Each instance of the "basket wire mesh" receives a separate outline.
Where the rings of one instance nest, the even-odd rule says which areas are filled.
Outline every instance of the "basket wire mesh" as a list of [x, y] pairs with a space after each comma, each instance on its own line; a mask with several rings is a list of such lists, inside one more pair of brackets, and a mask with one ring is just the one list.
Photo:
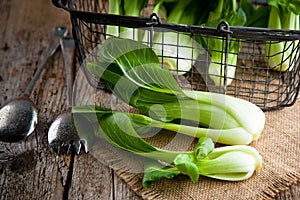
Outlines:
[[[99, 0], [80, 0], [58, 1], [52, 0], [56, 6], [66, 9], [70, 13], [73, 30], [73, 35], [76, 43], [80, 61], [86, 74], [87, 79], [91, 85], [97, 88], [103, 88], [101, 82], [89, 72], [85, 67], [86, 58], [98, 60], [96, 49], [101, 46], [105, 39], [111, 36], [129, 38], [135, 40], [139, 40], [137, 33], [144, 34], [141, 41], [151, 47], [156, 46], [156, 52], [160, 59], [164, 68], [166, 60], [176, 61], [176, 69], [170, 69], [179, 84], [182, 88], [222, 93], [230, 95], [250, 101], [266, 111], [277, 109], [293, 105], [297, 98], [299, 90], [300, 83], [299, 79], [300, 75], [300, 55], [300, 31], [276, 30], [261, 28], [237, 27], [230, 26], [225, 22], [221, 22], [218, 27], [208, 27], [178, 24], [170, 24], [162, 22], [158, 16], [153, 14], [147, 17], [141, 18], [113, 15], [106, 14], [108, 9], [108, 2]], [[265, 48], [279, 44], [283, 45], [284, 51], [273, 53]], [[220, 66], [220, 72], [212, 74], [208, 69], [212, 62]], [[278, 55], [282, 58], [280, 63], [276, 66], [271, 67], [270, 60]], [[209, 42], [219, 40], [222, 47], [221, 49], [213, 49]], [[191, 45], [184, 45], [179, 41], [183, 37], [189, 37], [192, 42]], [[116, 27], [118, 31], [117, 34], [107, 34], [107, 26]], [[211, 60], [211, 52], [222, 55], [220, 61]], [[190, 69], [180, 71], [179, 66], [183, 62], [189, 63]], [[237, 52], [231, 50], [230, 45], [239, 45], [241, 49]], [[161, 34], [161, 40], [157, 41], [153, 39], [156, 34]], [[229, 60], [236, 57], [237, 61], [236, 64], [230, 64]], [[131, 35], [125, 34], [120, 30], [125, 27]], [[288, 64], [288, 70], [281, 69], [286, 61]], [[168, 38], [170, 33], [176, 39], [170, 42]], [[171, 48], [175, 49], [175, 53], [170, 54], [166, 51]], [[293, 53], [284, 58], [282, 55], [289, 51]], [[189, 56], [181, 55], [183, 51], [190, 52]], [[202, 42], [199, 45], [199, 37]]]

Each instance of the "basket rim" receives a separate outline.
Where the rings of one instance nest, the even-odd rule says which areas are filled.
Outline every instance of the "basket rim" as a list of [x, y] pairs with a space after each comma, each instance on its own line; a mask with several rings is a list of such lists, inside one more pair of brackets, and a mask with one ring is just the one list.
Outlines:
[[224, 32], [223, 28], [220, 32], [220, 27], [212, 27], [196, 25], [178, 24], [166, 23], [156, 19], [159, 16], [153, 14], [148, 18], [136, 17], [95, 12], [77, 10], [74, 6], [76, 2], [75, 0], [52, 0], [52, 2], [55, 6], [63, 9], [68, 12], [72, 18], [79, 19], [88, 23], [92, 23], [106, 25], [110, 25], [121, 26], [131, 28], [149, 28], [160, 28], [163, 30], [172, 30], [180, 33], [203, 34], [208, 34], [214, 36], [225, 36], [228, 34], [234, 38], [245, 38], [259, 40], [274, 40], [279, 41], [300, 40], [300, 31], [296, 30], [270, 29], [272, 28], [247, 27], [241, 26], [228, 26]]

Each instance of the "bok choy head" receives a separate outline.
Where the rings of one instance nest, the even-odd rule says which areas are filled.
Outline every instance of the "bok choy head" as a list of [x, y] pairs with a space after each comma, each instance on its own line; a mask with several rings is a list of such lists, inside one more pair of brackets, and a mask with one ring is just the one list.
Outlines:
[[[226, 41], [226, 37], [198, 37], [197, 39], [202, 46], [206, 47], [211, 57], [210, 63], [208, 67], [208, 72], [210, 77], [216, 86], [226, 86], [230, 84], [234, 78], [237, 64], [238, 53], [241, 48], [241, 43], [237, 40]], [[246, 16], [245, 12], [241, 9], [237, 9], [236, 0], [218, 0], [216, 6], [210, 13], [206, 22], [204, 23], [200, 20], [201, 25], [212, 27], [217, 27], [222, 21], [226, 21], [231, 26], [243, 26], [246, 22]], [[226, 52], [226, 48], [227, 42], [229, 42], [228, 56], [227, 58]]]
[[[182, 75], [188, 72], [196, 61], [199, 54], [200, 45], [192, 38], [190, 34], [172, 31], [173, 30], [157, 30], [154, 36], [153, 49], [159, 57], [161, 63], [165, 68], [170, 70], [172, 74], [178, 75]], [[170, 8], [165, 21], [168, 23], [177, 24], [185, 24], [192, 25], [197, 23], [199, 14], [199, 0], [189, 0], [181, 1], [176, 0], [171, 2], [175, 5]], [[154, 7], [153, 12], [158, 14], [158, 12], [163, 4], [168, 1], [164, 0], [160, 0], [156, 2], [156, 6]]]
[[[109, 0], [108, 3], [109, 3], [108, 12], [109, 14], [120, 15], [132, 16], [136, 17], [140, 17], [142, 9], [146, 7], [148, 2], [147, 0]], [[137, 39], [141, 36], [138, 36], [141, 34], [139, 30], [138, 29], [123, 27], [116, 26], [112, 25], [108, 25], [106, 31], [107, 37], [114, 36], [118, 37], [119, 36], [124, 38]]]
[[[293, 41], [267, 41], [265, 47], [265, 57], [268, 64], [270, 68], [279, 71], [291, 71], [294, 67], [294, 66], [298, 59], [299, 55], [299, 40], [295, 40]], [[270, 13], [268, 20], [268, 28], [275, 29], [296, 30], [300, 30], [299, 26], [300, 16], [300, 1], [296, 1], [284, 0], [280, 1], [272, 0], [268, 0], [268, 4], [271, 8]]]
[[[195, 124], [204, 127], [207, 135], [213, 135], [217, 138], [221, 138], [226, 135], [227, 139], [222, 142], [230, 143], [237, 136], [244, 140], [242, 144], [247, 144], [254, 140], [258, 139], [263, 129], [265, 121], [265, 115], [257, 106], [247, 101], [221, 94], [207, 92], [183, 90], [179, 87], [176, 81], [172, 75], [168, 70], [162, 69], [155, 53], [151, 48], [136, 41], [126, 39], [110, 38], [102, 44], [99, 57], [100, 57], [100, 62], [91, 62], [87, 64], [89, 71], [99, 78], [113, 94], [127, 103], [141, 111], [143, 113], [158, 121], [179, 123], [186, 120]], [[191, 130], [191, 134], [200, 136], [198, 130]]]
[[[143, 187], [149, 187], [152, 182], [162, 178], [172, 178], [180, 174], [188, 175], [193, 182], [197, 182], [200, 176], [205, 176], [221, 180], [234, 181], [239, 181], [247, 179], [253, 175], [254, 171], [260, 169], [262, 162], [262, 158], [255, 148], [248, 146], [240, 145], [215, 148], [211, 139], [205, 137], [201, 137], [198, 142], [193, 151], [176, 151], [166, 150], [156, 147], [143, 139], [137, 131], [136, 126], [136, 122], [132, 114], [112, 111], [100, 107], [82, 106], [75, 106], [72, 111], [74, 113], [81, 113], [90, 121], [95, 121], [100, 125], [96, 133], [96, 137], [102, 137], [114, 146], [123, 150], [134, 154], [140, 156], [148, 158], [143, 181]], [[157, 160], [166, 163], [163, 165], [158, 163]], [[144, 121], [141, 117], [139, 121]], [[125, 162], [125, 158], [122, 162]]]

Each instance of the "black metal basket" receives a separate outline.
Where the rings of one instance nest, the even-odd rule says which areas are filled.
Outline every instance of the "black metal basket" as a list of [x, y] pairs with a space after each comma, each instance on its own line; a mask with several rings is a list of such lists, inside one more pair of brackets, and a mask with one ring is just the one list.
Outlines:
[[[93, 49], [103, 43], [107, 37], [112, 35], [105, 34], [108, 26], [115, 26], [120, 30], [120, 26], [132, 29], [130, 39], [138, 40], [138, 36], [135, 34], [138, 30], [145, 35], [141, 41], [152, 47], [157, 47], [156, 51], [162, 62], [169, 60], [176, 63], [176, 68], [171, 70], [181, 87], [187, 89], [200, 90], [223, 93], [247, 100], [254, 103], [265, 111], [279, 109], [284, 107], [293, 105], [296, 101], [300, 85], [300, 31], [278, 30], [260, 28], [238, 27], [230, 26], [225, 22], [221, 22], [217, 28], [189, 25], [164, 23], [155, 15], [143, 18], [107, 14], [108, 3], [104, 0], [53, 0], [53, 4], [69, 12], [71, 17], [73, 36], [76, 42], [79, 58], [86, 74], [87, 79], [91, 85], [97, 88], [102, 88], [101, 82], [87, 71], [84, 64], [85, 59], [93, 53]], [[211, 38], [222, 41], [222, 50], [211, 49], [207, 43]], [[283, 45], [284, 51], [272, 54], [267, 52], [266, 46], [278, 45], [279, 44]], [[216, 52], [223, 56], [222, 61], [217, 62], [212, 60], [210, 56], [210, 52]], [[208, 68], [213, 61], [220, 67], [219, 73], [211, 73]], [[180, 43], [180, 37], [188, 37], [193, 41], [190, 46], [185, 46]], [[241, 49], [237, 52], [231, 52], [229, 46], [232, 44], [240, 45]], [[274, 57], [282, 58], [280, 62], [275, 66], [271, 65], [270, 61]], [[177, 67], [184, 62], [189, 63], [190, 68], [181, 70]], [[154, 34], [161, 34], [163, 39], [159, 41], [152, 40]], [[169, 33], [178, 39], [173, 42], [168, 42], [167, 38]], [[167, 51], [170, 47], [175, 48], [177, 53], [171, 55]], [[237, 61], [234, 65], [229, 60], [236, 56]], [[182, 55], [183, 51], [190, 52], [190, 56]], [[115, 37], [125, 37], [120, 31]], [[199, 38], [206, 42], [198, 44]], [[288, 51], [292, 52], [284, 58], [282, 55], [286, 55]], [[125, 34], [127, 39], [129, 34]]]

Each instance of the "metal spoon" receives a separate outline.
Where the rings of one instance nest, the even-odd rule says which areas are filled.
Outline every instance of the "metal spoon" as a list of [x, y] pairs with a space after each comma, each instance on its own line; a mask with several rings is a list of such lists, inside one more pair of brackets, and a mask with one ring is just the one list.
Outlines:
[[60, 153], [65, 153], [67, 154], [72, 146], [74, 147], [77, 154], [80, 154], [81, 147], [83, 144], [86, 150], [85, 141], [81, 140], [77, 132], [76, 128], [74, 124], [73, 116], [70, 111], [72, 107], [72, 96], [73, 74], [73, 67], [72, 62], [74, 54], [74, 50], [75, 46], [74, 41], [71, 37], [64, 37], [61, 41], [61, 48], [64, 60], [65, 69], [66, 73], [67, 97], [67, 112], [60, 115], [53, 121], [49, 128], [48, 133], [48, 142], [50, 146], [55, 152]]
[[34, 130], [38, 120], [37, 113], [37, 109], [33, 102], [31, 101], [29, 97], [48, 59], [54, 54], [57, 49], [59, 45], [60, 38], [67, 34], [67, 29], [64, 27], [56, 27], [53, 32], [53, 40], [52, 40], [48, 50], [46, 51], [42, 61], [40, 62], [34, 75], [31, 81], [27, 87], [22, 97], [12, 100], [6, 103], [1, 107], [0, 112], [0, 141], [7, 142], [17, 142], [22, 140], [29, 136]]

